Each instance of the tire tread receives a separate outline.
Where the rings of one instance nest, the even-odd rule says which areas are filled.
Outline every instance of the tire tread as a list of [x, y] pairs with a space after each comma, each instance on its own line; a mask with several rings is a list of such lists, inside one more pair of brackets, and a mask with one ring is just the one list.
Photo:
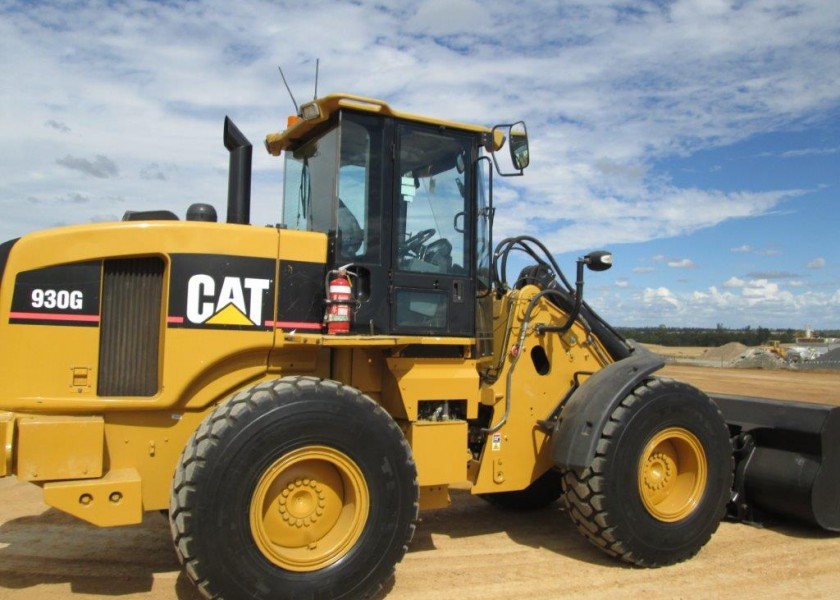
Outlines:
[[[604, 492], [609, 474], [606, 469], [609, 456], [620, 432], [627, 426], [636, 406], [661, 389], [664, 384], [690, 387], [670, 379], [660, 378], [650, 378], [639, 385], [614, 409], [597, 445], [595, 457], [587, 469], [564, 469], [563, 474], [564, 495], [563, 501], [574, 524], [580, 533], [594, 545], [610, 555], [637, 566], [654, 567], [670, 565], [687, 559], [696, 554], [716, 530], [720, 521], [725, 515], [726, 505], [722, 504], [716, 516], [716, 524], [706, 537], [697, 544], [695, 550], [687, 555], [676, 555], [660, 561], [652, 561], [644, 557], [636, 556], [625, 541], [616, 537], [616, 523], [606, 508]], [[722, 415], [716, 405], [707, 398], [720, 417], [720, 422], [724, 423]], [[734, 466], [732, 462], [729, 467], [730, 473]]]
[[[196, 430], [187, 443], [174, 475], [170, 498], [170, 528], [177, 555], [187, 574], [202, 595], [209, 600], [222, 599], [219, 591], [213, 588], [205, 565], [197, 555], [191, 532], [194, 515], [195, 489], [192, 484], [207, 466], [207, 455], [242, 418], [277, 403], [290, 387], [294, 396], [299, 399], [305, 391], [317, 390], [338, 396], [349, 392], [353, 402], [363, 408], [369, 410], [394, 433], [398, 433], [404, 458], [404, 466], [411, 472], [416, 474], [416, 467], [411, 450], [398, 425], [382, 407], [369, 397], [357, 390], [335, 381], [308, 376], [295, 376], [258, 384], [233, 396], [230, 400], [217, 406]], [[414, 503], [407, 539], [398, 552], [396, 563], [402, 560], [414, 535], [419, 515], [419, 486], [415, 475], [413, 479]], [[393, 572], [393, 567], [390, 575], [371, 589], [365, 591], [363, 598], [369, 598], [377, 594]]]

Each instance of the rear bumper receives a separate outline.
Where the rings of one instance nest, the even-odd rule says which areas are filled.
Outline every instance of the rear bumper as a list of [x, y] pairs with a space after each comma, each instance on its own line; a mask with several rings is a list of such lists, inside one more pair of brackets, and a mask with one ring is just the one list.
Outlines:
[[141, 522], [143, 513], [141, 477], [134, 468], [115, 469], [103, 474], [104, 438], [104, 422], [103, 417], [33, 416], [0, 411], [0, 477], [16, 475], [20, 480], [38, 482], [43, 486], [45, 503], [99, 526], [129, 525]]
[[13, 457], [14, 449], [14, 436], [15, 422], [13, 413], [4, 412], [0, 412], [0, 477], [4, 477], [12, 474]]
[[15, 475], [23, 481], [41, 482], [100, 478], [104, 471], [104, 418], [95, 416], [69, 416], [33, 415], [0, 411], [0, 477]]

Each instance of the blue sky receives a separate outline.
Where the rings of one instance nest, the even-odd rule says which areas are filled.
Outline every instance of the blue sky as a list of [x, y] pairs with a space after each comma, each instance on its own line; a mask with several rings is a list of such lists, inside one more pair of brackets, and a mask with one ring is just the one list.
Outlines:
[[492, 4], [468, 0], [270, 2], [257, 0], [8, 2], [0, 6], [0, 190], [0, 238], [9, 239], [45, 227], [119, 219], [126, 209], [169, 208], [182, 215], [191, 202], [207, 201], [224, 211], [228, 156], [221, 143], [222, 118], [228, 113], [255, 144], [252, 220], [257, 224], [277, 222], [281, 206], [283, 164], [260, 150], [264, 134], [281, 129], [292, 107], [275, 67], [282, 65], [299, 101], [312, 95], [315, 57], [321, 58], [320, 93], [346, 91], [382, 98], [399, 109], [486, 124], [525, 118], [530, 131], [532, 163], [525, 176], [497, 187], [497, 237], [526, 232], [544, 240], [571, 273], [576, 256], [602, 247], [615, 252], [615, 268], [587, 277], [587, 298], [615, 325], [840, 328], [840, 261], [834, 247], [840, 214], [840, 8], [836, 0], [524, 1]]

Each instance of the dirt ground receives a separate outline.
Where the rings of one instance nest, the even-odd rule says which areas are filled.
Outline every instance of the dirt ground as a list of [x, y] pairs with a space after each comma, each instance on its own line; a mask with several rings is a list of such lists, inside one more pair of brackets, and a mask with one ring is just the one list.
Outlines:
[[[840, 537], [804, 525], [780, 524], [765, 530], [725, 521], [710, 542], [693, 560], [665, 569], [647, 570], [624, 566], [595, 550], [574, 530], [559, 504], [535, 513], [504, 513], [463, 491], [454, 491], [452, 507], [424, 514], [408, 554], [398, 567], [387, 600], [521, 598], [527, 594], [542, 598], [762, 598], [837, 598], [840, 587]], [[39, 488], [8, 478], [0, 480], [0, 600], [164, 599], [198, 600], [199, 596], [181, 572], [170, 541], [167, 521], [159, 514], [149, 514], [141, 526], [101, 530], [43, 505]], [[668, 366], [663, 373], [693, 383], [710, 392], [733, 393], [840, 404], [840, 374], [757, 371]]]

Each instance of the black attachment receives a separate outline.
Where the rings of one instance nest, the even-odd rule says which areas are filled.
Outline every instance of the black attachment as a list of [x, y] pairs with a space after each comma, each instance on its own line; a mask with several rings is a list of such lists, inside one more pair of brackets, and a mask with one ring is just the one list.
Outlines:
[[186, 220], [189, 221], [212, 222], [217, 222], [217, 214], [215, 209], [212, 205], [203, 203], [193, 203], [188, 209], [186, 215]]
[[122, 220], [125, 221], [136, 221], [159, 220], [178, 220], [178, 217], [172, 212], [168, 210], [132, 211], [130, 210], [124, 213]]
[[717, 403], [734, 437], [736, 468], [732, 502], [729, 508], [729, 516], [741, 520], [758, 523], [766, 521], [767, 513], [810, 522], [830, 531], [840, 531], [840, 407], [816, 404], [720, 395], [711, 395], [712, 399]]
[[248, 139], [242, 134], [230, 118], [226, 116], [224, 123], [224, 130], [223, 134], [224, 144], [230, 153], [227, 223], [248, 224], [250, 220], [250, 199], [252, 156], [252, 146]]

